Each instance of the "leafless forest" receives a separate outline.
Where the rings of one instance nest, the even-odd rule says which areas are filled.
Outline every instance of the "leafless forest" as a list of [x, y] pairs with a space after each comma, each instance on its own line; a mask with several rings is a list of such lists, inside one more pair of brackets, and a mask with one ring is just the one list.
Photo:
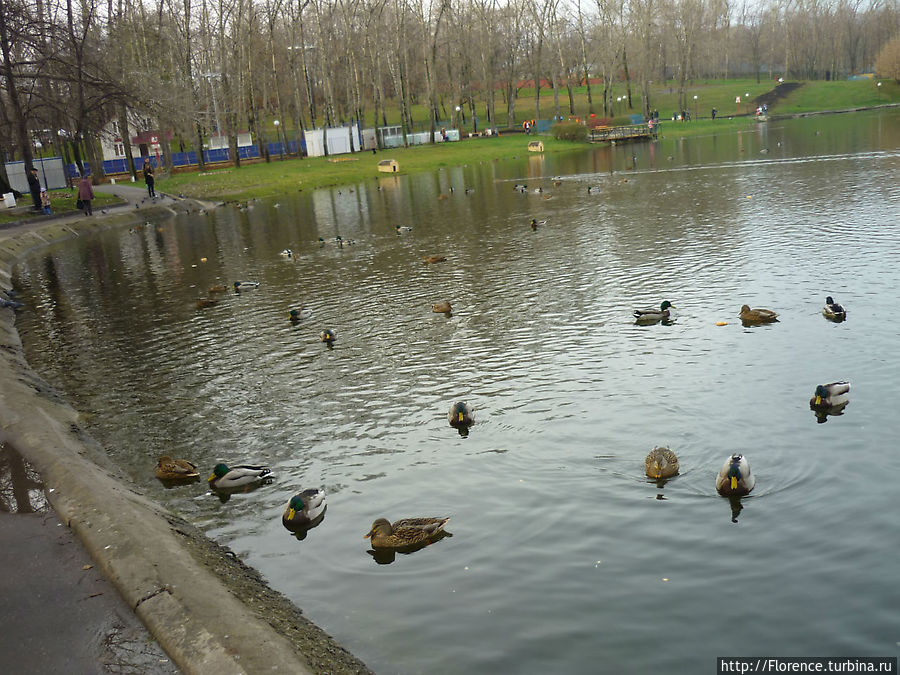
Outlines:
[[586, 87], [586, 112], [609, 113], [608, 85], [626, 86], [633, 110], [650, 110], [652, 85], [664, 81], [681, 93], [693, 78], [772, 77], [807, 79], [841, 78], [872, 68], [879, 51], [900, 33], [898, 0], [593, 0], [457, 0], [79, 0], [0, 0], [0, 145], [7, 154], [31, 163], [36, 133], [47, 144], [70, 143], [74, 152], [99, 165], [96, 134], [115, 119], [124, 138], [144, 119], [157, 128], [173, 130], [172, 143], [195, 148], [217, 133], [231, 137], [234, 148], [236, 131], [248, 129], [258, 136], [274, 117], [282, 121], [276, 134], [294, 134], [296, 130], [359, 120], [368, 125], [399, 122], [409, 129], [453, 125], [460, 115], [479, 115], [488, 127], [514, 123], [516, 110], [538, 111], [542, 97], [550, 96], [561, 115], [575, 114], [574, 87]]

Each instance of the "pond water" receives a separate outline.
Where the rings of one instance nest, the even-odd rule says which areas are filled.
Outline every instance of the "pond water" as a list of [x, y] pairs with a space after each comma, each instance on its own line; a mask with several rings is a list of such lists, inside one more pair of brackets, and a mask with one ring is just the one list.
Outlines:
[[[896, 655], [900, 649], [896, 428], [894, 391], [900, 376], [900, 342], [893, 308], [900, 283], [900, 116], [896, 111], [771, 122], [729, 134], [682, 139], [676, 123], [664, 124], [659, 142], [451, 168], [427, 175], [386, 177], [348, 188], [285, 195], [278, 201], [164, 219], [51, 248], [21, 264], [14, 281], [28, 307], [17, 320], [30, 362], [90, 420], [89, 428], [140, 487], [232, 548], [378, 673], [713, 672], [716, 655]], [[269, 464], [277, 476], [273, 483], [222, 502], [199, 483], [167, 490], [152, 477], [156, 458], [163, 453], [193, 459], [208, 473], [216, 462]], [[374, 559], [363, 537], [375, 517], [452, 516], [449, 538], [394, 560]], [[323, 522], [300, 540], [283, 528], [279, 518], [290, 496], [304, 487], [324, 487], [329, 505]], [[716, 471], [733, 452], [743, 452], [757, 477], [757, 488], [737, 506], [715, 493]], [[817, 384], [847, 379], [852, 383], [851, 404], [820, 424], [808, 403]], [[643, 457], [656, 445], [669, 445], [680, 458], [681, 474], [661, 486], [643, 476]], [[225, 294], [216, 306], [198, 309], [195, 300], [213, 284], [259, 280], [256, 292]], [[631, 309], [666, 301], [675, 304], [672, 325], [635, 326]], [[465, 438], [447, 424], [447, 410], [458, 399], [472, 404], [477, 421]], [[778, 311], [779, 323], [745, 328], [736, 316], [744, 303]], [[848, 308], [848, 321], [831, 324], [820, 311], [828, 294]], [[303, 303], [313, 316], [292, 325], [287, 312]], [[332, 350], [318, 340], [325, 327], [338, 333]], [[430, 311], [442, 299], [453, 303], [450, 317]], [[432, 253], [447, 256], [445, 263], [422, 263]]]

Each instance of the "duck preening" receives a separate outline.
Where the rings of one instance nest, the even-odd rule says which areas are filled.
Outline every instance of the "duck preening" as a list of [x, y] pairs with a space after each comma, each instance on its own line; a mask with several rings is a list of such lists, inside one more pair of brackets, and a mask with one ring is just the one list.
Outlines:
[[676, 475], [679, 470], [679, 463], [676, 455], [669, 447], [656, 447], [645, 457], [645, 472], [648, 477], [655, 480], [666, 479]]
[[846, 311], [843, 306], [835, 302], [831, 296], [827, 296], [822, 312], [824, 316], [828, 319], [836, 322], [840, 322], [846, 320]]
[[424, 546], [440, 538], [445, 534], [444, 528], [451, 518], [441, 518], [425, 517], [403, 519], [390, 523], [387, 519], [379, 518], [373, 522], [371, 530], [364, 538], [370, 539], [371, 544], [374, 549], [408, 549]]
[[722, 466], [716, 478], [716, 489], [721, 496], [740, 496], [745, 495], [752, 491], [755, 485], [755, 475], [751, 474], [749, 463], [741, 454], [733, 454]]
[[299, 528], [309, 528], [314, 526], [316, 520], [323, 515], [327, 507], [324, 490], [311, 488], [302, 491], [292, 497], [284, 511], [282, 518], [283, 525], [290, 530], [295, 530]]
[[755, 324], [777, 322], [778, 314], [768, 309], [758, 308], [751, 309], [748, 305], [744, 304], [741, 308], [739, 316], [744, 324]]

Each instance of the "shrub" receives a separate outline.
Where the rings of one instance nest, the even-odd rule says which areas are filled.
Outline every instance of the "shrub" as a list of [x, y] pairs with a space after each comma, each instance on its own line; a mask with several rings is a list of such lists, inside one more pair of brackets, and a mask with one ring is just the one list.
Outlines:
[[588, 134], [588, 130], [584, 125], [574, 122], [564, 122], [553, 125], [552, 130], [553, 137], [559, 140], [582, 141], [586, 141]]
[[896, 82], [900, 83], [900, 36], [899, 36], [886, 43], [878, 55], [875, 62], [875, 71], [877, 76], [894, 78]]

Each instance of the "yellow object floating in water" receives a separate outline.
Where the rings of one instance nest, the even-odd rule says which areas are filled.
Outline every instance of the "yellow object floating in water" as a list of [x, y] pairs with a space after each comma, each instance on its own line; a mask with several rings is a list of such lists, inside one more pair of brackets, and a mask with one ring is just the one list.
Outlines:
[[716, 326], [724, 326], [728, 325], [728, 322], [724, 321], [718, 321], [720, 322], [716, 322]]

